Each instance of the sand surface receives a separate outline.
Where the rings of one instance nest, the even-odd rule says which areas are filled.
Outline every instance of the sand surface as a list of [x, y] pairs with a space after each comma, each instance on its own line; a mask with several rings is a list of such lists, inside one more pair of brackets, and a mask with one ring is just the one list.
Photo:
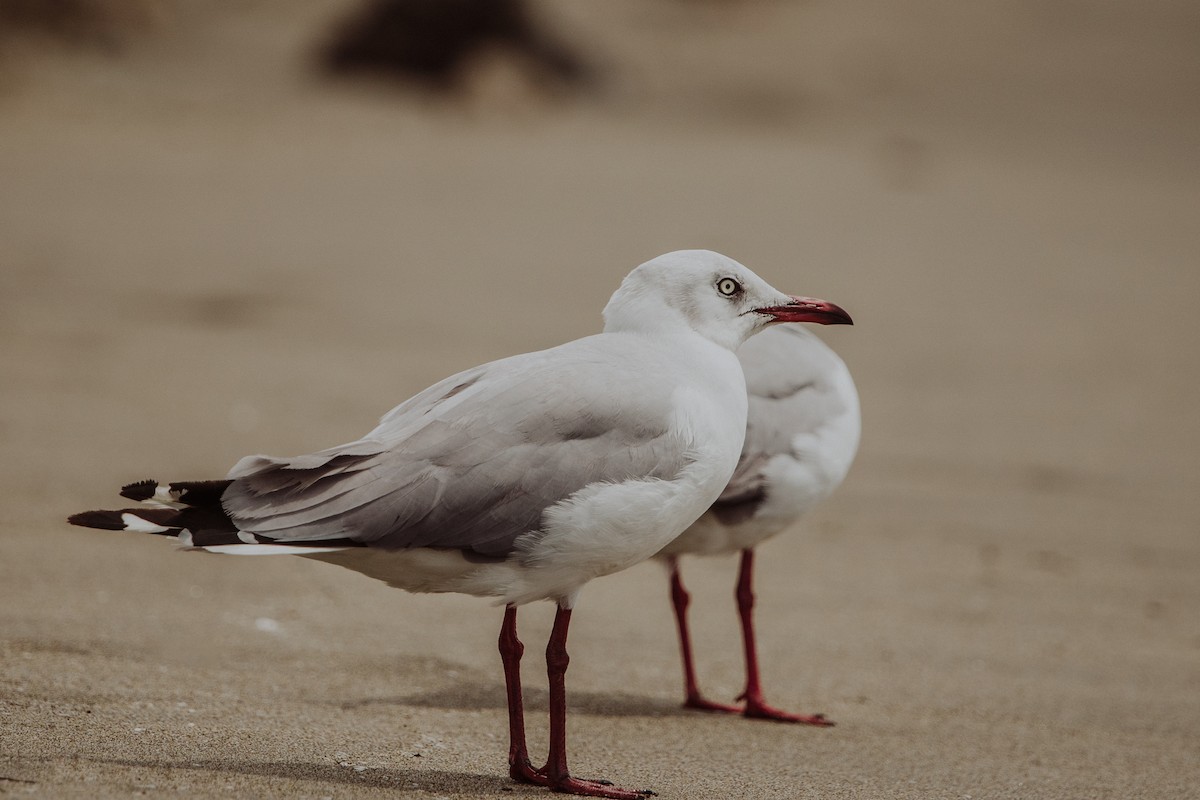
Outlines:
[[[306, 55], [345, 2], [163, 3], [116, 51], [6, 39], [0, 74], [0, 795], [47, 797], [534, 797], [543, 791], [508, 783], [497, 609], [473, 598], [410, 596], [325, 564], [184, 554], [148, 537], [69, 529], [67, 513], [112, 505], [122, 482], [219, 477], [246, 452], [297, 454], [358, 437], [389, 407], [437, 379], [480, 362], [595, 332], [606, 297], [630, 267], [667, 249], [704, 246], [732, 254], [784, 290], [830, 298], [854, 313], [856, 327], [823, 331], [852, 367], [862, 395], [865, 433], [859, 460], [839, 493], [799, 527], [762, 548], [759, 615], [768, 700], [838, 721], [829, 731], [684, 712], [665, 577], [650, 563], [590, 584], [574, 618], [569, 686], [573, 770], [677, 798], [1200, 798], [1200, 263], [1200, 17], [1193, 2], [559, 2], [542, 8], [612, 76], [598, 97], [544, 97], [503, 57], [481, 62], [462, 101], [325, 82], [310, 74]], [[733, 699], [742, 680], [732, 602], [733, 560], [689, 561], [702, 683], [715, 698]], [[544, 603], [522, 612], [532, 748], [545, 752], [545, 694], [539, 657], [553, 609]]]

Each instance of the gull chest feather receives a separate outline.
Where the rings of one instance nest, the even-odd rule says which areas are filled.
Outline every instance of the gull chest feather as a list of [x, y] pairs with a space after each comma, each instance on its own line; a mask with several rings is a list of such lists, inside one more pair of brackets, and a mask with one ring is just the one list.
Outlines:
[[735, 469], [745, 433], [746, 401], [741, 367], [731, 352], [716, 347], [694, 366], [676, 363], [685, 377], [674, 390], [670, 434], [685, 454], [682, 468], [670, 478], [651, 478], [593, 484], [549, 508], [545, 513], [543, 530], [518, 543], [520, 563], [527, 569], [507, 600], [569, 593], [588, 579], [624, 569], [653, 555], [695, 521], [720, 494]]

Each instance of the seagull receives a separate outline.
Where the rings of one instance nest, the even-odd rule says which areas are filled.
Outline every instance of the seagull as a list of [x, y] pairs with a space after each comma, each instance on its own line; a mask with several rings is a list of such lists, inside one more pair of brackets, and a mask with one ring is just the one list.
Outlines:
[[[86, 527], [172, 536], [189, 549], [240, 555], [292, 554], [345, 567], [411, 592], [457, 592], [492, 598], [505, 607], [499, 642], [509, 709], [509, 774], [513, 780], [567, 793], [632, 800], [652, 793], [573, 777], [567, 766], [565, 682], [568, 626], [583, 584], [651, 557], [692, 524], [719, 496], [735, 470], [746, 429], [747, 393], [736, 349], [752, 335], [775, 323], [851, 324], [848, 314], [833, 303], [781, 293], [735, 260], [707, 250], [670, 252], [638, 266], [626, 277], [603, 311], [603, 332], [546, 350], [504, 358], [449, 377], [392, 409], [370, 433], [355, 441], [298, 457], [247, 456], [235, 464], [224, 480], [129, 483], [120, 493], [142, 507], [75, 514], [68, 521]], [[546, 651], [550, 712], [549, 756], [543, 768], [533, 767], [526, 745], [520, 670], [523, 646], [517, 635], [517, 607], [537, 599], [558, 605]]]
[[[821, 714], [801, 716], [766, 705], [761, 686], [752, 613], [755, 599], [752, 584], [754, 547], [784, 530], [836, 489], [847, 473], [856, 454], [861, 428], [858, 394], [844, 361], [811, 331], [796, 325], [779, 325], [746, 342], [737, 352], [745, 374], [748, 394], [748, 425], [743, 450], [731, 480], [716, 502], [693, 525], [656, 555], [669, 569], [672, 601], [678, 628], [685, 683], [685, 707], [709, 711], [740, 713], [750, 718], [828, 726], [834, 724]], [[686, 554], [709, 555], [741, 552], [738, 586], [735, 593], [742, 629], [746, 675], [745, 691], [738, 697], [745, 705], [733, 706], [706, 700], [698, 689], [687, 616], [690, 597], [682, 582], [678, 558]]]

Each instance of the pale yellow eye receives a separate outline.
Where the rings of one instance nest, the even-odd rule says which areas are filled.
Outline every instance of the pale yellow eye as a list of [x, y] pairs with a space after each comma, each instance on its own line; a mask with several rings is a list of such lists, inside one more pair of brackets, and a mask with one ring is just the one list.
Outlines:
[[732, 297], [741, 291], [741, 285], [733, 278], [726, 277], [719, 280], [716, 286], [719, 293], [727, 297]]

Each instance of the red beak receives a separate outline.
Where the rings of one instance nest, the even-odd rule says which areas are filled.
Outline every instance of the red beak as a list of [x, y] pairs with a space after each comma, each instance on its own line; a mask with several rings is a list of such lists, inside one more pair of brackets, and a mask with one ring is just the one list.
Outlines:
[[790, 296], [791, 302], [784, 305], [755, 309], [756, 313], [772, 316], [776, 322], [807, 322], [821, 324], [854, 324], [848, 313], [835, 304], [820, 299], [805, 297]]

